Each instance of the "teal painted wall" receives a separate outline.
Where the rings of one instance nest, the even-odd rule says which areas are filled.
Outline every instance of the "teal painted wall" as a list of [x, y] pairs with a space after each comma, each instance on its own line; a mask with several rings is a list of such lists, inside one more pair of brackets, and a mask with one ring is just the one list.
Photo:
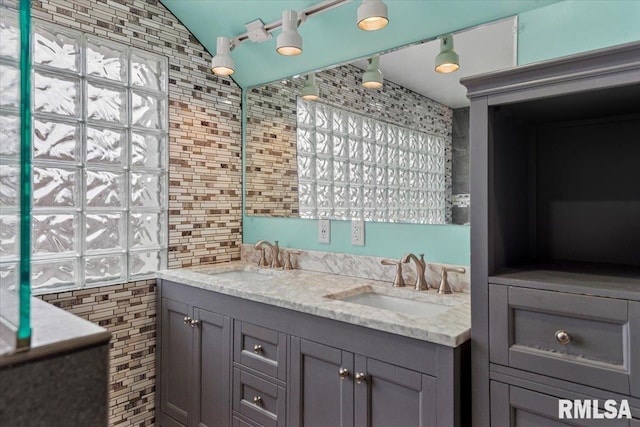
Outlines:
[[525, 64], [640, 40], [640, 0], [568, 0], [519, 14], [518, 53], [518, 64]]
[[[469, 265], [470, 255], [470, 227], [457, 225], [429, 225], [366, 223], [365, 247], [350, 246], [350, 221], [332, 221], [331, 245], [317, 244], [317, 221], [289, 218], [243, 217], [243, 242], [254, 243], [260, 239], [279, 240], [281, 246], [323, 251], [348, 253], [396, 258], [407, 252], [424, 253], [427, 261], [465, 265]], [[519, 14], [518, 64], [524, 64], [640, 40], [640, 0], [577, 1], [569, 0]]]
[[462, 265], [469, 265], [470, 251], [470, 227], [461, 225], [430, 225], [365, 222], [365, 246], [352, 246], [350, 239], [350, 221], [331, 221], [331, 244], [318, 244], [318, 221], [306, 219], [261, 217], [245, 217], [243, 219], [243, 243], [254, 243], [261, 239], [278, 240], [280, 246], [320, 251], [400, 258], [404, 253], [412, 252], [417, 254], [424, 253], [426, 261]]

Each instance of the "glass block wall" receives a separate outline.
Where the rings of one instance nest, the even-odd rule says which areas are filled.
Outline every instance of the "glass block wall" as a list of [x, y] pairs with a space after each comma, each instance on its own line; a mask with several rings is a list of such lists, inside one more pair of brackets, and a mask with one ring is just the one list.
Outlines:
[[20, 161], [21, 147], [20, 126], [21, 122], [20, 113], [21, 88], [20, 63], [21, 57], [20, 44], [21, 36], [18, 10], [0, 7], [0, 323], [0, 355], [13, 352], [17, 348], [16, 339], [20, 324], [20, 294], [19, 290], [20, 236], [21, 225], [20, 216]]
[[446, 142], [443, 136], [433, 135], [388, 123], [319, 102], [306, 101], [299, 97], [297, 105], [297, 135], [298, 185], [300, 218], [362, 219], [369, 221], [402, 222], [430, 224], [444, 223], [446, 216], [445, 148]]
[[53, 24], [33, 20], [33, 108], [32, 287], [35, 293], [131, 281], [154, 276], [155, 271], [166, 267], [167, 235], [167, 57], [145, 52]]

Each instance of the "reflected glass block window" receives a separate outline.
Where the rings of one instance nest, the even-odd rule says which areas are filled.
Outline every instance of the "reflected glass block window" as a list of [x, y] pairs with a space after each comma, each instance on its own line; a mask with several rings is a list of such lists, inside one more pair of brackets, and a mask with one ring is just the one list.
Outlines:
[[446, 223], [446, 194], [445, 157], [446, 139], [441, 136], [433, 135], [380, 121], [322, 103], [299, 99], [297, 105], [297, 161], [298, 167], [300, 216], [306, 218], [361, 219], [368, 221], [403, 222], [429, 224]]
[[[40, 293], [127, 282], [152, 277], [157, 269], [166, 268], [167, 250], [167, 153], [168, 129], [167, 58], [52, 24], [33, 20], [33, 162], [32, 287], [35, 294]], [[0, 156], [8, 159], [17, 154], [16, 102], [13, 88], [15, 77], [10, 61], [0, 59], [4, 97], [0, 100], [1, 140]], [[0, 256], [7, 256], [16, 250], [15, 224], [17, 216], [10, 212], [0, 216]], [[0, 169], [0, 181], [6, 182], [0, 194], [0, 202], [8, 206], [14, 204], [17, 197], [11, 162], [2, 162], [8, 166]], [[12, 51], [3, 47], [2, 53], [9, 57]]]

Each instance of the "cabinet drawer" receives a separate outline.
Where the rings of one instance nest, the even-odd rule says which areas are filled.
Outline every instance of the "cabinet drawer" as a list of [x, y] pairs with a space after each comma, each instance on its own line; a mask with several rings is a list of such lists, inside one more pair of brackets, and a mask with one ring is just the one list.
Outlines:
[[287, 349], [286, 340], [286, 334], [245, 322], [237, 321], [236, 319], [234, 330], [234, 361], [268, 375], [286, 382], [286, 353]]
[[497, 285], [490, 285], [490, 356], [492, 362], [545, 375], [625, 394], [629, 394], [635, 388], [633, 375], [638, 375], [633, 366], [638, 364], [638, 356], [630, 353], [637, 350], [633, 348], [630, 330], [638, 328], [638, 320], [630, 315], [628, 301], [614, 299]]
[[[576, 426], [583, 427], [596, 427], [604, 425], [612, 427], [636, 427], [635, 421], [624, 418], [618, 419], [561, 419], [559, 412], [559, 399], [594, 399], [589, 397], [569, 392], [558, 397], [491, 380], [491, 401], [492, 427], [516, 426], [521, 427], [537, 427], [541, 426], [552, 427]], [[600, 406], [599, 412], [604, 413], [604, 407]], [[603, 406], [603, 400], [599, 400], [599, 404]], [[575, 415], [571, 410], [571, 416]]]
[[286, 394], [285, 389], [240, 369], [234, 367], [233, 410], [265, 427], [281, 427], [285, 425], [285, 404]]

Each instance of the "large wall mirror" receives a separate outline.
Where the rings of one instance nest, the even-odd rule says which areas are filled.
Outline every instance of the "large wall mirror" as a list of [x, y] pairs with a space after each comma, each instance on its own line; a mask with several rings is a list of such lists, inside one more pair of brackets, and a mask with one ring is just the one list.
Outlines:
[[[433, 224], [467, 224], [469, 220], [469, 111], [466, 90], [458, 81], [463, 77], [516, 66], [517, 18], [513, 17], [453, 34], [454, 48], [460, 59], [460, 69], [448, 75], [434, 72], [434, 61], [440, 50], [440, 40], [426, 41], [309, 74], [250, 88], [247, 93], [245, 214], [249, 216], [263, 216], [342, 219]], [[384, 77], [382, 88], [363, 88], [363, 72], [378, 68]], [[301, 98], [303, 88], [314, 82], [319, 92], [319, 99], [312, 101]]]

